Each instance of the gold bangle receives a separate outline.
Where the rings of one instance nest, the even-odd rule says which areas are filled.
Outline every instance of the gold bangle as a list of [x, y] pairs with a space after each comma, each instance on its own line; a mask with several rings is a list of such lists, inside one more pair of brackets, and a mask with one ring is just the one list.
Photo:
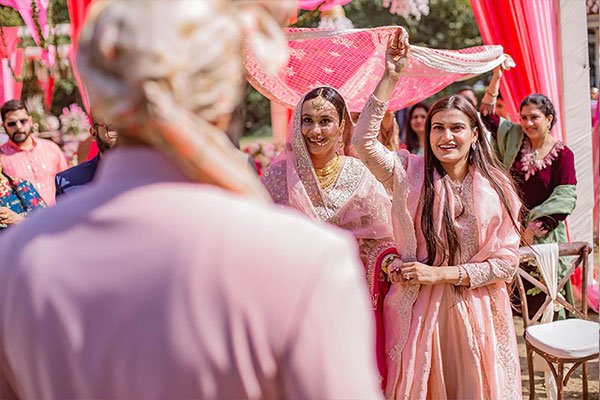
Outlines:
[[488, 103], [482, 101], [481, 103], [482, 105], [491, 106], [495, 106], [496, 104], [496, 102]]
[[396, 258], [400, 258], [396, 255], [392, 254], [387, 254], [389, 255], [386, 255], [383, 261], [381, 267], [381, 269], [387, 276], [388, 272], [388, 267]]
[[497, 95], [500, 93], [493, 94], [486, 90], [486, 94], [488, 94], [490, 96], [495, 98], [499, 96]]
[[459, 274], [457, 282], [453, 285], [458, 286], [459, 286], [463, 283], [466, 273], [466, 272], [462, 266], [458, 266], [458, 272]]

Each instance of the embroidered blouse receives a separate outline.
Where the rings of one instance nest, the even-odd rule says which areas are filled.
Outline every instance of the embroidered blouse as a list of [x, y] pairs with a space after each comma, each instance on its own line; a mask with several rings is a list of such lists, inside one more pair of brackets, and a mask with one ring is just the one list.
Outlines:
[[[21, 180], [17, 178], [12, 178], [16, 190], [13, 189], [7, 180], [0, 182], [0, 207], [6, 207], [18, 214], [27, 213], [35, 209], [46, 207], [46, 205], [37, 191], [28, 181]], [[6, 225], [0, 225], [0, 229], [6, 228]]]

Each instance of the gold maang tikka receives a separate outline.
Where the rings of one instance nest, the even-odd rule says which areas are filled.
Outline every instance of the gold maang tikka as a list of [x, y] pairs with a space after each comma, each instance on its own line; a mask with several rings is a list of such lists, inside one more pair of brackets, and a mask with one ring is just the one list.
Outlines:
[[314, 99], [312, 103], [313, 107], [317, 110], [320, 110], [324, 108], [326, 104], [326, 100], [323, 96], [323, 89], [320, 89], [318, 96], [315, 98]]

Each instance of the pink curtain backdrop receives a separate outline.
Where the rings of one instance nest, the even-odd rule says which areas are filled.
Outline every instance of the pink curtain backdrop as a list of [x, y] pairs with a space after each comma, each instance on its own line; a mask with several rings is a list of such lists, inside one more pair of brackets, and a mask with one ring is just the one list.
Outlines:
[[92, 1], [93, 0], [67, 0], [67, 5], [70, 19], [71, 23], [71, 41], [74, 47], [77, 48], [78, 38], [86, 18], [88, 8]]
[[[496, 44], [502, 45], [506, 53], [511, 55], [516, 64], [515, 68], [505, 73], [501, 83], [501, 92], [512, 120], [519, 121], [518, 107], [521, 100], [530, 93], [541, 93], [549, 97], [554, 105], [559, 119], [552, 133], [558, 139], [565, 141], [565, 125], [561, 93], [563, 89], [562, 72], [559, 50], [561, 46], [557, 29], [560, 23], [557, 19], [557, 2], [553, 0], [470, 0], [484, 43], [489, 45]], [[591, 279], [588, 289], [588, 298], [590, 306], [596, 311], [598, 310], [598, 283]], [[571, 279], [575, 294], [581, 289], [581, 280], [575, 277]], [[594, 141], [598, 142], [597, 126]], [[597, 147], [594, 154], [597, 160], [598, 152]], [[598, 193], [596, 189], [595, 194], [597, 204]]]
[[342, 6], [351, 2], [353, 0], [298, 0], [298, 8], [305, 10], [313, 10], [319, 7], [321, 11], [326, 11], [338, 5]]
[[89, 116], [90, 112], [89, 102], [86, 90], [81, 81], [78, 69], [75, 61], [77, 50], [78, 38], [85, 21], [87, 14], [87, 9], [93, 0], [67, 0], [67, 4], [71, 25], [71, 39], [72, 45], [69, 51], [69, 60], [81, 95], [85, 110]]
[[19, 41], [18, 34], [18, 27], [4, 27], [0, 29], [0, 105], [6, 101], [19, 98], [21, 94], [22, 83], [15, 80], [9, 67], [9, 63], [18, 77], [21, 73], [23, 57], [23, 50], [16, 47]]
[[[35, 42], [39, 45], [41, 41], [38, 32], [33, 16], [33, 11], [31, 5], [31, 0], [0, 0], [0, 5], [7, 6], [12, 8], [19, 12], [30, 32]], [[49, 3], [49, 0], [35, 0], [38, 12], [38, 21], [42, 31], [42, 34], [46, 39], [48, 35], [47, 16], [47, 11]]]
[[[519, 121], [519, 103], [527, 94], [540, 93], [549, 97], [555, 106], [558, 116], [562, 115], [562, 103], [560, 93], [562, 85], [562, 73], [560, 73], [559, 46], [557, 31], [556, 3], [552, 0], [470, 0], [484, 43], [488, 45], [502, 45], [505, 53], [511, 55], [517, 66], [506, 72], [501, 82], [501, 92], [512, 120]], [[564, 122], [559, 119], [557, 123], [552, 133], [556, 138], [565, 141]]]
[[[88, 95], [86, 89], [81, 81], [79, 72], [75, 61], [77, 52], [78, 38], [87, 16], [87, 11], [89, 6], [93, 0], [67, 0], [67, 4], [71, 25], [71, 39], [72, 45], [69, 51], [69, 59], [80, 93], [85, 110], [91, 118], [91, 113]], [[94, 158], [98, 153], [98, 148], [95, 142], [92, 142], [88, 156], [88, 160]]]
[[600, 147], [599, 143], [600, 139], [600, 100], [593, 100], [591, 103], [592, 127], [592, 139], [593, 145], [592, 150], [594, 177], [594, 209], [593, 213], [594, 219], [594, 236], [598, 238], [599, 230], [599, 209], [600, 175]]

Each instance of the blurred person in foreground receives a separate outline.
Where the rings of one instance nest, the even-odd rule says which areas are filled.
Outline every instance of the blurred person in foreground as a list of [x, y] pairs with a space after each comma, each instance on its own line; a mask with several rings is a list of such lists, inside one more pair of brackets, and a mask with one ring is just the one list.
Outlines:
[[277, 10], [284, 21], [290, 8], [288, 2], [215, 0], [193, 1], [179, 0], [151, 1], [119, 0], [93, 3], [80, 42], [78, 65], [97, 118], [115, 122], [120, 150], [105, 155], [93, 185], [66, 198], [59, 205], [10, 230], [0, 242], [0, 363], [5, 382], [0, 383], [0, 398], [53, 399], [67, 398], [148, 399], [183, 398], [206, 399], [275, 399], [380, 398], [372, 347], [374, 329], [366, 287], [352, 236], [334, 228], [319, 227], [297, 215], [274, 209], [259, 181], [246, 166], [224, 132], [231, 112], [241, 99], [243, 38], [271, 71], [285, 61], [285, 41], [272, 16]]
[[118, 135], [114, 128], [109, 124], [96, 122], [90, 129], [90, 135], [96, 142], [99, 150], [97, 155], [90, 160], [79, 163], [79, 164], [55, 175], [56, 199], [68, 192], [71, 192], [79, 189], [93, 180], [100, 161], [104, 156], [106, 152], [115, 147]]

